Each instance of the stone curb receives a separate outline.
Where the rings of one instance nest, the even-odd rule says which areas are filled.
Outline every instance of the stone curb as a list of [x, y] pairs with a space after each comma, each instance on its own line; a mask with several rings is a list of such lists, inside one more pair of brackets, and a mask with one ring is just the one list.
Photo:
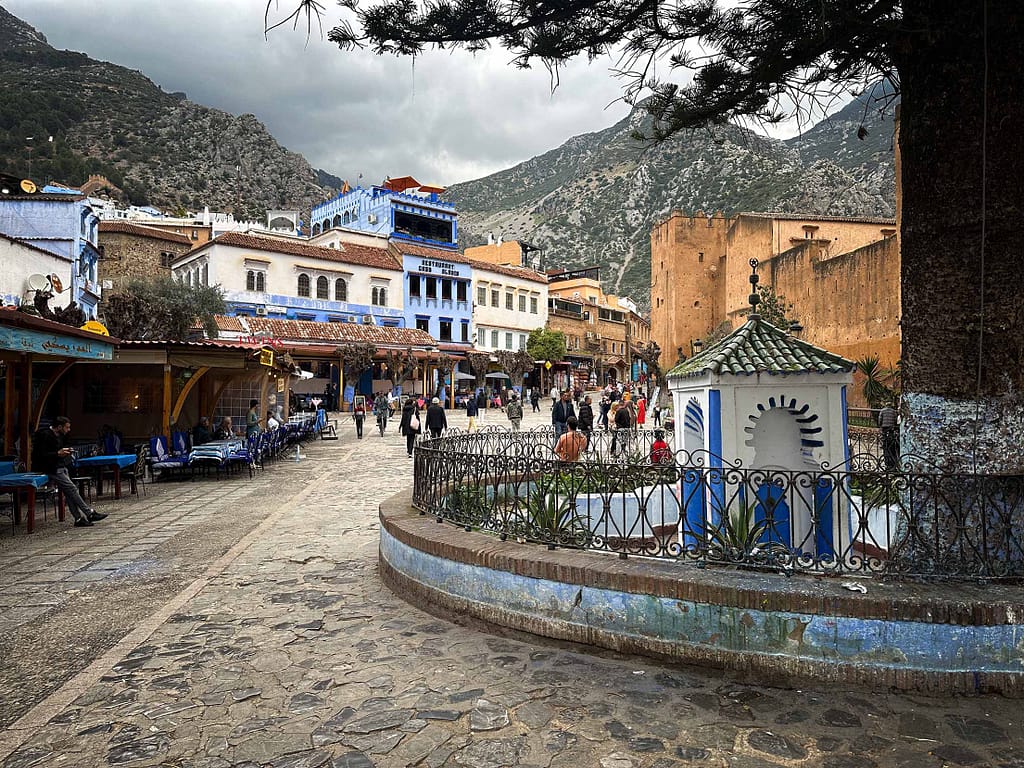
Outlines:
[[[1024, 614], [1017, 588], [984, 588], [968, 585], [886, 584], [865, 579], [869, 594], [846, 591], [837, 578], [793, 577], [641, 560], [509, 542], [420, 515], [411, 505], [411, 494], [406, 491], [381, 503], [381, 573], [391, 588], [406, 599], [526, 632], [629, 652], [742, 671], [763, 678], [807, 678], [937, 694], [994, 692], [1024, 697], [1024, 669], [1017, 646], [1016, 620]], [[746, 626], [754, 614], [795, 628], [779, 646], [751, 651], [711, 636], [711, 643], [625, 630], [621, 621], [608, 629], [572, 613], [546, 590], [580, 586], [577, 596], [611, 595], [613, 600], [648, 596], [666, 604], [676, 600], [680, 611], [720, 610]], [[438, 582], [402, 564], [399, 549], [466, 566], [473, 576], [446, 576]], [[840, 623], [853, 628], [854, 642], [861, 631], [900, 638], [892, 647], [841, 656], [852, 639], [841, 636]], [[836, 630], [834, 657], [828, 658], [828, 647], [813, 648], [819, 659], [807, 656], [802, 628], [816, 622], [819, 641], [823, 628]], [[955, 644], [985, 651], [977, 669], [965, 668]], [[525, 585], [527, 592], [545, 593], [549, 602], [529, 608], [530, 599], [520, 600]], [[922, 662], [907, 661], [898, 643], [909, 639]], [[515, 594], [495, 594], [509, 588], [509, 580], [515, 581]]]

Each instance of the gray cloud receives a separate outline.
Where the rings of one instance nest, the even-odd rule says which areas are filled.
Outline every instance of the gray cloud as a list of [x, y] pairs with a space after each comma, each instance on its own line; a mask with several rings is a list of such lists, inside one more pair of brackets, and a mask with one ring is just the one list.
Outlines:
[[[368, 52], [340, 52], [316, 32], [307, 40], [304, 30], [278, 29], [266, 40], [263, 33], [263, 0], [180, 0], [146, 4], [133, 0], [2, 0], [7, 9], [41, 31], [55, 47], [82, 51], [95, 58], [139, 70], [167, 91], [185, 91], [191, 100], [237, 114], [254, 113], [283, 145], [306, 156], [312, 164], [353, 181], [362, 172], [365, 182], [377, 182], [387, 175], [414, 175], [423, 182], [446, 185], [490, 174], [558, 146], [569, 137], [608, 127], [629, 111], [620, 101], [620, 83], [608, 73], [609, 62], [573, 62], [561, 72], [559, 87], [551, 94], [548, 74], [544, 69], [520, 70], [509, 65], [509, 53], [497, 49], [472, 56], [463, 52], [432, 52], [416, 59], [375, 56]], [[329, 5], [325, 21], [328, 26], [340, 19], [340, 11]]]

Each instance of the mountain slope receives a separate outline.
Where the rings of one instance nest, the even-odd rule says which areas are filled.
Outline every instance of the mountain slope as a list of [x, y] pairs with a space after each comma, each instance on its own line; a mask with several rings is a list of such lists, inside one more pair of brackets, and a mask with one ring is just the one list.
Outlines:
[[894, 180], [891, 121], [869, 113], [867, 142], [855, 138], [864, 108], [853, 104], [799, 137], [786, 141], [765, 138], [741, 127], [729, 126], [677, 135], [659, 145], [642, 145], [630, 137], [633, 130], [645, 126], [649, 118], [640, 108], [606, 130], [574, 137], [556, 149], [499, 173], [451, 187], [446, 196], [458, 205], [463, 246], [482, 242], [488, 233], [528, 241], [543, 248], [545, 264], [572, 267], [600, 264], [606, 289], [632, 297], [644, 306], [649, 302], [650, 226], [673, 210], [778, 211], [833, 215], [894, 216]]
[[190, 102], [183, 93], [168, 94], [139, 72], [89, 58], [84, 54], [53, 49], [42, 34], [0, 7], [0, 169], [44, 181], [54, 180], [74, 185], [83, 184], [90, 173], [104, 174], [135, 204], [148, 203], [172, 210], [179, 207], [197, 209], [205, 205], [249, 218], [261, 218], [269, 208], [307, 208], [327, 195], [315, 171], [302, 156], [284, 149], [253, 115], [236, 116]]

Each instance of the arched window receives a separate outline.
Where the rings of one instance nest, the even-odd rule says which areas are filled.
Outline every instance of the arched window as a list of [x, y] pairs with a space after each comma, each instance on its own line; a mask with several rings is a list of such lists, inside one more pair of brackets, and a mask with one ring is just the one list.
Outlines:
[[256, 291], [256, 276], [254, 270], [248, 270], [246, 278], [246, 291]]
[[209, 264], [204, 264], [202, 268], [202, 283], [205, 287], [209, 285]]
[[265, 292], [266, 288], [265, 283], [265, 272], [258, 272], [256, 275], [256, 291], [261, 292]]
[[327, 278], [321, 275], [317, 280], [317, 284], [316, 295], [318, 299], [329, 299], [329, 282]]
[[322, 223], [322, 231], [326, 232], [328, 230], [331, 228], [331, 220], [329, 219], [325, 219]]
[[344, 214], [343, 219], [343, 224], [348, 224], [351, 222], [351, 218], [350, 214], [347, 210]]
[[386, 306], [387, 302], [386, 297], [386, 288], [382, 287], [373, 287], [372, 292], [372, 304], [378, 306]]
[[321, 233], [321, 228], [320, 224], [314, 224], [312, 228], [312, 233], [313, 235], [317, 235]]
[[332, 226], [337, 227], [341, 225], [342, 223], [342, 219], [341, 215], [337, 215], [333, 218], [332, 225]]
[[310, 297], [310, 279], [309, 275], [303, 273], [298, 276], [297, 294], [301, 297]]
[[335, 283], [335, 301], [347, 301], [347, 284], [344, 279], [338, 278]]

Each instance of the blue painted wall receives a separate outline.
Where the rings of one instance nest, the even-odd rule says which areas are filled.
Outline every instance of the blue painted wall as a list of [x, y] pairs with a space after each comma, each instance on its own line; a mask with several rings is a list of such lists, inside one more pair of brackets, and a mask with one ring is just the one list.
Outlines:
[[[454, 247], [458, 239], [457, 216], [454, 204], [443, 201], [434, 193], [423, 195], [393, 192], [382, 187], [359, 187], [312, 207], [310, 231], [313, 235], [337, 226], [424, 244], [430, 246]], [[423, 237], [416, 237], [396, 230], [395, 215], [401, 211], [447, 224], [452, 234], [451, 242]]]
[[[472, 311], [473, 301], [470, 265], [453, 261], [447, 261], [440, 257], [426, 257], [403, 254], [403, 287], [406, 327], [415, 328], [419, 319], [427, 319], [427, 331], [434, 339], [444, 343], [440, 332], [442, 319], [452, 321], [452, 343], [462, 342], [461, 330], [463, 323], [467, 324], [472, 334]], [[435, 278], [438, 282], [436, 299], [426, 298], [425, 278]], [[409, 296], [410, 276], [420, 277], [420, 297]], [[466, 284], [466, 301], [460, 302], [455, 299], [458, 295], [456, 283], [461, 281]], [[451, 300], [442, 299], [441, 281], [451, 281]], [[471, 334], [467, 344], [472, 344], [473, 339]], [[396, 243], [397, 248], [401, 249], [401, 243]]]
[[[371, 316], [373, 325], [405, 327], [405, 317], [402, 310], [398, 308], [299, 297], [295, 296], [271, 294], [256, 294], [266, 300], [255, 301], [241, 300], [230, 294], [226, 298], [227, 312], [231, 315], [255, 316], [257, 307], [267, 307], [266, 317], [282, 319], [306, 319], [321, 322], [353, 322], [357, 324], [364, 324], [364, 316]], [[246, 292], [247, 296], [255, 294]]]

